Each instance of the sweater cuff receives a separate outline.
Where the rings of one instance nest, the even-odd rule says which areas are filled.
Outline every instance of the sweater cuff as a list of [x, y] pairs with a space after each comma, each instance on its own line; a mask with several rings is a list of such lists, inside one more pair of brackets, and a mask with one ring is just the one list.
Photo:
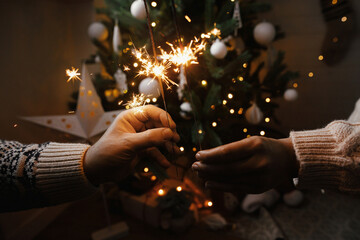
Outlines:
[[49, 204], [56, 204], [79, 199], [91, 195], [97, 190], [87, 179], [83, 170], [83, 157], [87, 150], [91, 146], [84, 144], [54, 143], [52, 142], [42, 151], [38, 159], [38, 162], [35, 166], [36, 180], [36, 186]]
[[298, 176], [298, 183], [296, 187], [306, 189], [334, 189], [338, 188], [338, 185], [341, 180], [339, 169], [343, 160], [337, 152], [337, 145], [335, 137], [328, 128], [308, 131], [299, 131], [291, 132], [290, 135], [296, 155], [298, 161], [300, 166]]

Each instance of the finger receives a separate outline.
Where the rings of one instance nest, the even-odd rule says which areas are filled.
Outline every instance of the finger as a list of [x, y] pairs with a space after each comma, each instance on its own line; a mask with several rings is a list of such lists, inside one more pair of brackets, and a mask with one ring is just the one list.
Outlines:
[[262, 142], [261, 138], [257, 137], [252, 137], [243, 140], [224, 145], [211, 149], [207, 150], [199, 151], [196, 155], [197, 160], [208, 163], [221, 163], [230, 162], [241, 159], [245, 159], [260, 150], [262, 146]]
[[238, 193], [238, 192], [255, 194], [265, 192], [265, 191], [271, 189], [269, 188], [264, 187], [260, 186], [256, 186], [247, 184], [237, 184], [225, 183], [221, 183], [213, 181], [208, 181], [205, 183], [205, 187], [209, 189], [218, 190], [226, 192], [234, 192]]
[[157, 146], [165, 146], [165, 143], [170, 141], [175, 142], [177, 139], [176, 133], [174, 133], [171, 129], [167, 128], [155, 128], [153, 129], [149, 129], [145, 131], [137, 133], [131, 134], [129, 141], [131, 141], [131, 144], [135, 151]]
[[166, 148], [169, 153], [176, 154], [180, 154], [181, 152], [178, 146], [173, 142], [166, 142], [165, 145]]
[[134, 114], [137, 119], [144, 124], [148, 122], [148, 128], [153, 127], [168, 127], [172, 129], [176, 129], [176, 125], [169, 114], [162, 109], [158, 108], [153, 105], [147, 105], [143, 107], [142, 106], [142, 111], [136, 112]]
[[205, 177], [212, 178], [210, 177], [225, 178], [231, 178], [241, 175], [239, 174], [244, 174], [253, 172], [259, 169], [258, 168], [251, 160], [246, 160], [248, 161], [244, 161], [220, 164], [209, 164], [201, 162], [197, 162], [193, 163], [192, 168], [193, 170], [197, 171]]
[[146, 149], [146, 154], [160, 164], [162, 167], [167, 168], [171, 166], [171, 164], [166, 158], [157, 148], [154, 147]]

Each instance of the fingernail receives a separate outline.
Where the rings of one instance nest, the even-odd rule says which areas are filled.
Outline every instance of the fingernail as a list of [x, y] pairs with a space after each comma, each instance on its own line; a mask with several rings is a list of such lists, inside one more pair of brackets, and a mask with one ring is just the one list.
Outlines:
[[200, 166], [198, 166], [200, 165], [196, 162], [192, 164], [192, 170], [198, 170]]
[[201, 156], [200, 152], [196, 153], [195, 158], [196, 156], [196, 159], [200, 160]]

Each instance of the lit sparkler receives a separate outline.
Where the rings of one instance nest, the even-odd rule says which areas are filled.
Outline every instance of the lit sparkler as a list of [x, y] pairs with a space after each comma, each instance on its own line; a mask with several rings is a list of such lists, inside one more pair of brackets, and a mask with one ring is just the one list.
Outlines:
[[78, 70], [80, 69], [75, 69], [73, 66], [71, 70], [70, 69], [66, 69], [66, 75], [69, 77], [67, 81], [68, 82], [72, 80], [78, 80], [82, 81], [81, 80], [79, 76], [82, 74], [77, 72], [79, 71]]
[[133, 96], [131, 100], [124, 104], [125, 107], [126, 105], [126, 109], [131, 109], [138, 108], [136, 109], [140, 112], [142, 112], [142, 109], [140, 107], [144, 106], [147, 102], [146, 99], [147, 99], [146, 95], [142, 94], [133, 94]]
[[171, 64], [168, 60], [164, 59], [162, 61], [158, 61], [154, 59], [152, 59], [145, 49], [146, 48], [142, 48], [138, 50], [134, 48], [134, 56], [140, 61], [141, 65], [140, 70], [137, 75], [148, 76], [149, 76], [160, 81], [165, 83], [169, 89], [171, 85], [175, 85], [178, 86], [178, 84], [170, 79], [167, 75], [167, 69], [169, 69], [171, 65]]
[[190, 64], [198, 64], [197, 57], [198, 54], [202, 54], [202, 51], [205, 49], [206, 45], [205, 40], [201, 40], [197, 38], [193, 39], [195, 40], [190, 41], [190, 43], [182, 48], [178, 47], [175, 48], [173, 44], [169, 43], [167, 43], [171, 48], [171, 49], [170, 53], [168, 53], [162, 49], [160, 49], [162, 55], [160, 56], [162, 60], [168, 61], [177, 66], [186, 66]]

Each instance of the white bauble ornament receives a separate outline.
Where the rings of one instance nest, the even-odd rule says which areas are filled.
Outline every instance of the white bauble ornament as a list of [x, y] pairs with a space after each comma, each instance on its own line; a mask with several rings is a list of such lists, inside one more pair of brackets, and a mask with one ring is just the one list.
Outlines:
[[255, 102], [251, 107], [246, 110], [245, 114], [246, 120], [250, 123], [255, 125], [260, 123], [263, 119], [263, 114], [259, 107], [258, 107]]
[[276, 33], [275, 27], [271, 23], [267, 22], [262, 22], [258, 24], [255, 27], [253, 32], [255, 40], [260, 44], [264, 45], [268, 45], [274, 40]]
[[298, 94], [296, 90], [294, 89], [287, 89], [284, 93], [284, 99], [288, 101], [294, 101], [298, 98]]
[[157, 80], [155, 79], [150, 78], [146, 78], [142, 80], [139, 85], [139, 92], [147, 96], [151, 97], [156, 98], [160, 96], [160, 86]]
[[134, 18], [141, 20], [145, 19], [146, 15], [146, 10], [145, 5], [143, 1], [144, 0], [135, 0], [132, 4], [130, 10], [131, 13]]
[[226, 56], [227, 52], [227, 48], [224, 42], [223, 42], [218, 39], [211, 45], [210, 51], [211, 55], [218, 59], [222, 59]]
[[303, 201], [304, 197], [304, 194], [300, 191], [296, 189], [292, 191], [284, 194], [283, 197], [284, 202], [289, 206], [295, 207], [300, 205]]
[[91, 24], [88, 29], [88, 34], [91, 39], [95, 39], [101, 42], [102, 41], [106, 40], [108, 36], [108, 30], [105, 25], [100, 22], [95, 22]]
[[122, 40], [121, 36], [120, 29], [117, 23], [116, 23], [114, 27], [113, 34], [113, 39], [112, 43], [113, 47], [113, 50], [116, 54], [118, 51], [118, 49], [119, 45], [122, 45]]
[[192, 115], [191, 112], [192, 114], [192, 108], [190, 103], [189, 102], [185, 102], [180, 105], [180, 116], [185, 119], [191, 119]]

